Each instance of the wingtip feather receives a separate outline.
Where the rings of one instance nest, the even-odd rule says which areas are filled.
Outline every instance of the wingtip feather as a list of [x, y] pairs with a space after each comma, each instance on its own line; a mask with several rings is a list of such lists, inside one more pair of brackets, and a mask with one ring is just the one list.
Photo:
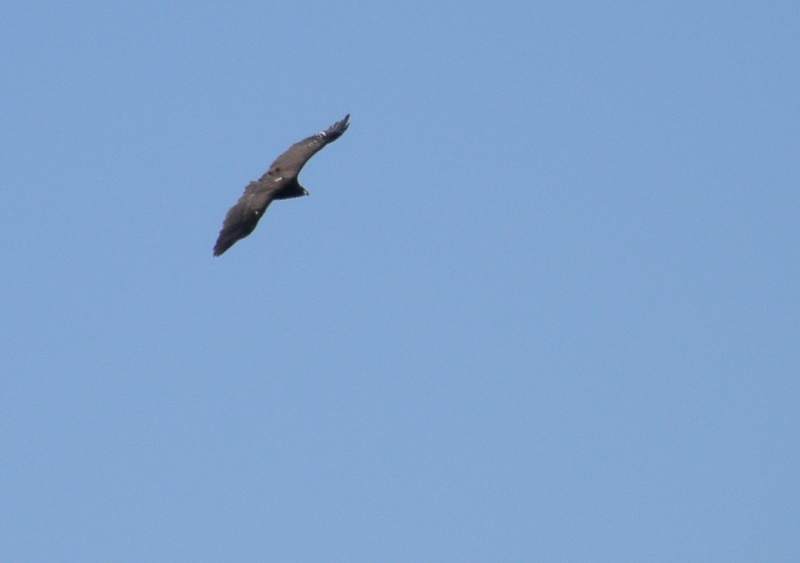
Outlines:
[[213, 249], [213, 256], [218, 257], [228, 250], [236, 241], [236, 240], [231, 241], [230, 239], [221, 235], [218, 239]]
[[349, 126], [349, 122], [350, 114], [347, 114], [343, 119], [335, 123], [326, 130], [324, 134], [329, 140], [329, 142], [337, 139], [346, 131]]

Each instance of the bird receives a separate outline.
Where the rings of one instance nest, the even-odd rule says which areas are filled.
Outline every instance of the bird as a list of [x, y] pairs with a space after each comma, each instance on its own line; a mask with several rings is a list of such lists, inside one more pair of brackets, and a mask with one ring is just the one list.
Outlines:
[[336, 122], [327, 129], [294, 144], [277, 158], [257, 181], [251, 181], [246, 187], [243, 194], [227, 213], [213, 250], [213, 256], [220, 256], [238, 241], [251, 234], [273, 200], [295, 198], [310, 194], [298, 181], [298, 175], [303, 167], [311, 157], [327, 145], [342, 136], [349, 126], [350, 113], [341, 120]]

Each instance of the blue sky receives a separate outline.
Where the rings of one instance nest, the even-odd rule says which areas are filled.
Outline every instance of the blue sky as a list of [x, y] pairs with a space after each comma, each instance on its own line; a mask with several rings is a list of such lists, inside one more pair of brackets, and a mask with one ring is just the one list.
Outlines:
[[[4, 560], [193, 561], [790, 561], [800, 550], [800, 297], [800, 126], [800, 6], [791, 2], [582, 3], [544, 2], [379, 3], [375, 2], [196, 3], [6, 2], [0, 10], [0, 206], [0, 283], [0, 554]], [[255, 233], [215, 260], [210, 253], [226, 210], [281, 151], [350, 113], [351, 129], [311, 160], [300, 177], [311, 196], [273, 204]]]

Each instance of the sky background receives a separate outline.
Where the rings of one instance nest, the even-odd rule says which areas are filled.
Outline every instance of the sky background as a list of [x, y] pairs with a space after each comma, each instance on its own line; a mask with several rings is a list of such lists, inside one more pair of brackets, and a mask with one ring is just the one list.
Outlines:
[[[789, 561], [800, 553], [800, 9], [796, 2], [329, 2], [5, 2], [0, 9], [0, 440], [0, 559], [19, 561]], [[217, 259], [210, 254], [226, 210], [287, 146], [332, 124], [352, 113], [350, 130], [311, 160], [300, 176], [311, 197], [276, 202], [254, 233]]]

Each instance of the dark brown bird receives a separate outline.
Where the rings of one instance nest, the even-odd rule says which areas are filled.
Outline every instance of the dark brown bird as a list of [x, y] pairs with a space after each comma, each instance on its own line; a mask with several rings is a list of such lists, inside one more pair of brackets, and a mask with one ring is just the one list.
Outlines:
[[251, 234], [272, 201], [278, 199], [286, 199], [308, 195], [308, 191], [298, 183], [298, 174], [309, 159], [328, 144], [339, 138], [348, 129], [349, 113], [342, 120], [335, 123], [326, 130], [294, 144], [274, 161], [267, 172], [257, 181], [250, 182], [237, 202], [227, 213], [213, 251], [214, 256], [219, 256], [239, 240]]

